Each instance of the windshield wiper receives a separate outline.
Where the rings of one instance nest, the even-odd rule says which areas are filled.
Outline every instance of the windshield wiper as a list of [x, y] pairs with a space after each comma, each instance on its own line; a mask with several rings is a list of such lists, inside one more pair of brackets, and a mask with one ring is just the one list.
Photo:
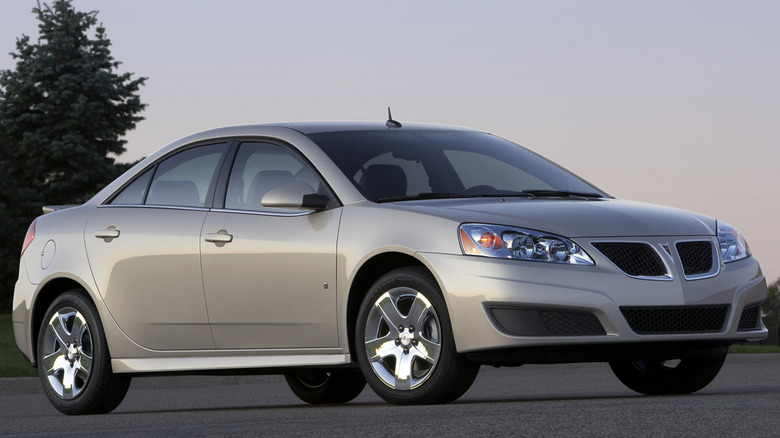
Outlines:
[[376, 202], [408, 201], [412, 200], [431, 199], [458, 198], [470, 198], [475, 196], [473, 195], [461, 194], [457, 193], [437, 192], [427, 192], [414, 195], [394, 196], [374, 198]]
[[387, 197], [375, 198], [376, 202], [382, 202], [405, 201], [429, 199], [469, 198], [499, 198], [510, 197], [535, 197], [532, 193], [515, 192], [507, 193], [485, 194], [470, 194], [446, 192], [427, 192], [414, 195]]
[[522, 192], [536, 197], [568, 197], [591, 198], [603, 198], [603, 195], [595, 193], [575, 192], [569, 191], [547, 190], [525, 190]]

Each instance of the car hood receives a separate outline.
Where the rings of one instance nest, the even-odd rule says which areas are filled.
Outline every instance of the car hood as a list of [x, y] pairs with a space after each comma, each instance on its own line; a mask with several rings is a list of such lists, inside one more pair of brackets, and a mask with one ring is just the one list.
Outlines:
[[591, 200], [550, 198], [478, 198], [413, 201], [393, 203], [397, 207], [454, 219], [463, 222], [498, 224], [544, 231], [571, 237], [683, 236], [715, 236], [716, 221], [709, 217], [678, 209], [616, 199]]

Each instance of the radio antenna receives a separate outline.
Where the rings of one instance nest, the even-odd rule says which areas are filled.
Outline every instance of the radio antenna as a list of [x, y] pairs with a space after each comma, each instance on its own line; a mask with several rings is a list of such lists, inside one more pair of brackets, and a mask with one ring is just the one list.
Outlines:
[[388, 105], [388, 119], [386, 122], [386, 126], [389, 128], [401, 128], [402, 124], [392, 118], [391, 111], [390, 107]]

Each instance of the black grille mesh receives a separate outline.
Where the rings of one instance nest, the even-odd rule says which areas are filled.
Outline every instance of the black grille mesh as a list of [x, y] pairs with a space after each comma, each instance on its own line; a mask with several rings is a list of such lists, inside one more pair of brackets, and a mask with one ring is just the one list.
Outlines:
[[667, 308], [655, 307], [621, 307], [622, 313], [633, 331], [640, 334], [711, 332], [716, 332], [722, 329], [728, 310], [728, 306], [701, 306], [699, 307], [671, 307]]
[[554, 311], [540, 310], [539, 315], [548, 331], [551, 335], [568, 336], [599, 335], [605, 335], [606, 333], [598, 318], [593, 314], [585, 312], [561, 311]]
[[713, 266], [712, 246], [712, 242], [708, 241], [693, 241], [689, 242], [680, 242], [675, 245], [680, 257], [684, 271], [686, 276], [701, 274], [710, 272]]
[[645, 243], [623, 242], [599, 242], [591, 244], [597, 249], [621, 270], [627, 274], [633, 276], [657, 277], [666, 275], [666, 268], [657, 253], [650, 245]]
[[745, 307], [742, 312], [738, 327], [738, 331], [745, 331], [752, 330], [756, 329], [760, 327], [760, 303], [758, 304], [750, 305]]

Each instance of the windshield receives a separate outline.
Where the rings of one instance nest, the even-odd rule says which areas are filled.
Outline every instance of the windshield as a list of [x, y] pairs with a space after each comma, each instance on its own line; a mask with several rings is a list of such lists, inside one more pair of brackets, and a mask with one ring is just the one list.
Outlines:
[[329, 132], [308, 134], [355, 185], [368, 200], [382, 202], [429, 198], [480, 197], [500, 196], [505, 197], [570, 196], [603, 197], [607, 195], [570, 172], [520, 146], [487, 133], [471, 131], [424, 130], [401, 130]]

